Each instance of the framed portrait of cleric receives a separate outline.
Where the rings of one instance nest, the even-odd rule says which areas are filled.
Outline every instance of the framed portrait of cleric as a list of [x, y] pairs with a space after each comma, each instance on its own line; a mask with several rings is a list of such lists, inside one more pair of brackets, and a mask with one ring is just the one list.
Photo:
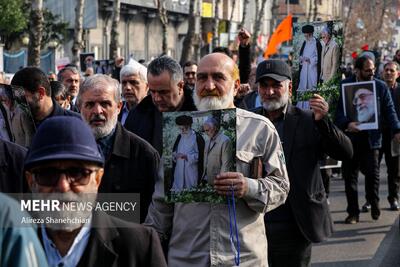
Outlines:
[[347, 116], [351, 121], [359, 123], [358, 128], [362, 130], [378, 129], [378, 120], [377, 105], [376, 98], [377, 100], [376, 92], [375, 81], [368, 81], [364, 82], [360, 82], [344, 84], [342, 86], [342, 98], [345, 116]]
[[218, 195], [215, 191], [213, 187], [215, 177], [220, 173], [234, 171], [236, 170], [235, 158], [236, 152], [236, 109], [227, 109], [223, 110], [200, 111], [188, 112], [167, 112], [163, 113], [163, 153], [162, 157], [164, 169], [164, 184], [166, 200], [169, 202], [196, 202], [225, 203], [225, 197]]
[[306, 92], [312, 92], [320, 94], [329, 102], [337, 102], [332, 99], [327, 99], [334, 95], [329, 92], [333, 90], [338, 92], [338, 90], [341, 78], [340, 73], [340, 64], [342, 55], [343, 39], [343, 25], [341, 21], [319, 21], [317, 22], [312, 22], [294, 23], [293, 28], [293, 55], [292, 64], [293, 94], [294, 100], [300, 108], [308, 109], [308, 99], [313, 95]]

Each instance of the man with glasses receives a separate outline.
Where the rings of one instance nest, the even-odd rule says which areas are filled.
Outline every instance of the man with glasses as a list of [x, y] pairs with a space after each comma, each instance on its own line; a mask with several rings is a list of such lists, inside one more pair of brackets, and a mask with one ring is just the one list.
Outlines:
[[[400, 125], [390, 93], [385, 84], [381, 81], [374, 78], [375, 66], [373, 60], [367, 56], [361, 56], [355, 62], [355, 75], [343, 81], [342, 84], [366, 81], [375, 81], [376, 97], [379, 129], [361, 131], [358, 126], [360, 121], [351, 121], [350, 117], [344, 115], [342, 97], [339, 98], [336, 114], [336, 123], [350, 138], [352, 142], [354, 151], [354, 155], [352, 159], [348, 161], [343, 161], [342, 169], [343, 177], [345, 181], [345, 189], [348, 206], [347, 207], [348, 215], [344, 223], [353, 224], [358, 223], [360, 210], [358, 200], [358, 171], [360, 170], [365, 176], [365, 182], [366, 200], [371, 206], [371, 216], [373, 220], [378, 220], [380, 215], [379, 200], [379, 150], [382, 146], [382, 124], [383, 120], [394, 134], [395, 141], [400, 141]], [[358, 117], [363, 120], [367, 120], [369, 112], [362, 109], [362, 103], [372, 99], [371, 91], [363, 89], [360, 93], [355, 95], [355, 103], [360, 106], [359, 110], [363, 112]]]
[[374, 94], [369, 90], [364, 88], [360, 88], [355, 92], [354, 97], [352, 102], [355, 107], [357, 115], [357, 121], [361, 123], [374, 122], [375, 120], [374, 114], [375, 116]]
[[[49, 266], [166, 266], [159, 241], [155, 231], [136, 224], [121, 221], [102, 212], [92, 212], [92, 209], [86, 208], [76, 211], [62, 208], [55, 210], [50, 213], [55, 219], [59, 219], [61, 223], [56, 223], [46, 219], [40, 226], [38, 233], [45, 251]], [[47, 120], [40, 126], [25, 160], [25, 174], [32, 193], [37, 193], [48, 199], [56, 199], [63, 203], [91, 203], [95, 202], [104, 171], [104, 159], [97, 145], [90, 128], [80, 119], [69, 117], [56, 117]], [[39, 211], [38, 218], [42, 219], [47, 213]]]
[[189, 61], [184, 64], [184, 82], [186, 87], [193, 91], [196, 81], [197, 65], [196, 63], [192, 61]]

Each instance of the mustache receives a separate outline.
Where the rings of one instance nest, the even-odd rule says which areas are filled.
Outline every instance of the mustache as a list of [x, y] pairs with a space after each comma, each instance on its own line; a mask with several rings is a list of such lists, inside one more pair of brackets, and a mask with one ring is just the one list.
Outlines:
[[106, 119], [106, 117], [104, 115], [100, 114], [95, 114], [95, 116], [94, 114], [90, 120], [90, 122], [101, 120], [105, 121]]
[[218, 96], [219, 98], [220, 95], [218, 91], [219, 90], [213, 90], [211, 91], [207, 90], [203, 90], [200, 94], [201, 97], [216, 96]]

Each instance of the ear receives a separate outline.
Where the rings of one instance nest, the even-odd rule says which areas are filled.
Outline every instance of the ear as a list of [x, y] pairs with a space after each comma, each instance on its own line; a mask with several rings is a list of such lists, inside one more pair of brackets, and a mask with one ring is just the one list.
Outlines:
[[102, 168], [101, 168], [97, 171], [95, 179], [96, 184], [96, 188], [98, 189], [100, 185], [102, 178], [102, 177], [104, 173], [104, 169]]
[[46, 93], [46, 89], [44, 87], [40, 86], [37, 91], [39, 95], [39, 99], [43, 99], [43, 97], [47, 95]]
[[289, 94], [289, 98], [293, 97], [292, 96], [292, 81], [290, 81], [288, 86]]
[[117, 113], [119, 114], [121, 111], [123, 104], [122, 100], [121, 102], [120, 100], [117, 105]]
[[32, 191], [32, 187], [34, 182], [33, 180], [32, 173], [28, 172], [30, 171], [25, 171], [25, 175], [27, 183], [29, 187], [30, 191]]
[[234, 97], [236, 96], [239, 90], [240, 86], [240, 80], [238, 79], [237, 78], [234, 82], [234, 89], [233, 87], [234, 93]]
[[184, 85], [184, 81], [182, 79], [179, 83], [178, 81], [177, 87], [178, 86], [180, 94], [183, 94]]

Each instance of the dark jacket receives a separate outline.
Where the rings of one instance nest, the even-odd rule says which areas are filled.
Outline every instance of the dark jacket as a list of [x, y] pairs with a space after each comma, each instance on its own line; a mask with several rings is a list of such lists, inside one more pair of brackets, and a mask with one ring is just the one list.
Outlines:
[[247, 83], [248, 83], [251, 70], [251, 66], [250, 49], [250, 45], [244, 46], [239, 45], [239, 65], [240, 81], [242, 84]]
[[21, 193], [27, 190], [27, 186], [24, 178], [24, 174], [23, 170], [24, 166], [24, 161], [27, 150], [21, 146], [4, 140], [0, 139], [0, 192], [9, 193]]
[[[376, 86], [375, 85], [376, 90], [377, 100], [378, 121], [379, 129], [375, 130], [367, 130], [369, 139], [369, 144], [371, 149], [376, 149], [381, 148], [382, 142], [382, 120], [384, 120], [394, 133], [400, 132], [400, 123], [397, 117], [394, 105], [388, 89], [384, 83], [380, 80], [374, 79]], [[337, 104], [336, 115], [336, 119], [335, 123], [343, 130], [347, 129], [348, 125], [351, 121], [349, 117], [345, 116], [344, 113], [342, 97], [342, 93], [340, 90], [340, 95], [339, 100]], [[349, 77], [351, 78], [343, 80], [341, 84], [351, 83], [356, 82], [356, 76]], [[345, 132], [353, 141], [358, 135], [358, 133], [353, 133]]]
[[[158, 111], [152, 100], [151, 95], [148, 95], [141, 101], [135, 109], [130, 111], [124, 125], [125, 128], [141, 137], [150, 143], [159, 153], [161, 156], [163, 147], [162, 140], [162, 113]], [[184, 89], [184, 102], [180, 110], [176, 111], [193, 111], [197, 110], [194, 104], [192, 97], [192, 91]]]
[[160, 160], [157, 151], [151, 147], [151, 145], [141, 138], [125, 129], [119, 122], [116, 127], [114, 141], [111, 154], [106, 160], [103, 177], [99, 190], [100, 193], [140, 193], [140, 222], [143, 222], [147, 214], [148, 206], [150, 205], [152, 196], [154, 189], [154, 185], [157, 178]]
[[[348, 160], [352, 157], [353, 153], [352, 145], [348, 137], [333, 124], [331, 120], [326, 117], [318, 122], [314, 120], [312, 111], [300, 109], [289, 104], [284, 120], [284, 125], [283, 136], [280, 136], [283, 146], [290, 183], [290, 191], [288, 196], [288, 200], [285, 204], [266, 214], [266, 220], [268, 223], [268, 217], [289, 207], [300, 230], [307, 239], [312, 242], [320, 242], [330, 236], [332, 231], [332, 222], [321, 175], [319, 161], [324, 153], [337, 160]], [[255, 113], [265, 115], [262, 107], [255, 109]]]
[[9, 141], [14, 142], [14, 137], [11, 130], [11, 127], [8, 114], [6, 109], [0, 101], [0, 116], [2, 116], [3, 117], [6, 129], [9, 139]]
[[[158, 235], [153, 229], [137, 224], [125, 222], [101, 212], [96, 215], [92, 219], [97, 221], [92, 223], [102, 227], [92, 227], [88, 243], [78, 264], [77, 267], [123, 267], [127, 266], [134, 267], [160, 267], [167, 266], [163, 254]], [[42, 241], [41, 231], [39, 229], [38, 233], [40, 240]]]

